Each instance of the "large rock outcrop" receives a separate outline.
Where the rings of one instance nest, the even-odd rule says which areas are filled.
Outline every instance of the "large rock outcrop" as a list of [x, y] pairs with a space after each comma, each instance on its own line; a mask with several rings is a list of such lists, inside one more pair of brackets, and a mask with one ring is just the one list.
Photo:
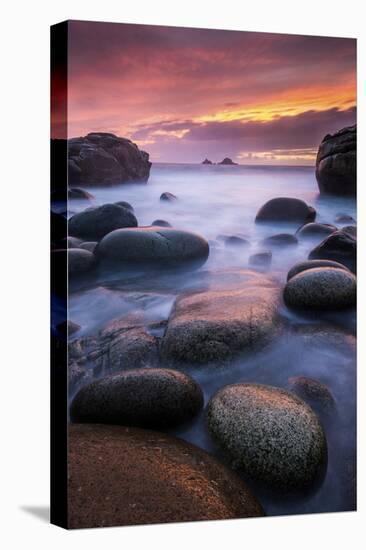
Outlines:
[[344, 128], [332, 135], [326, 135], [319, 147], [316, 162], [316, 176], [318, 183], [320, 192], [338, 195], [356, 195], [356, 148], [357, 132], [356, 125]]
[[68, 142], [68, 166], [69, 184], [86, 184], [90, 185], [109, 184], [138, 181], [146, 182], [149, 176], [151, 164], [148, 153], [139, 149], [137, 145], [125, 138], [121, 138], [109, 133], [90, 133], [84, 137], [71, 138]]

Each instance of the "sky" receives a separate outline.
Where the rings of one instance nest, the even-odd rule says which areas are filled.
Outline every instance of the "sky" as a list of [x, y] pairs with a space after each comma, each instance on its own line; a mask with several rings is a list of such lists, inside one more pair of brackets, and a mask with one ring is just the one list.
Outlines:
[[152, 162], [200, 162], [207, 157], [215, 163], [227, 156], [242, 164], [313, 164], [319, 144], [324, 135], [356, 122], [356, 40], [350, 39], [213, 30], [74, 21], [69, 24], [68, 104], [68, 137], [74, 137], [97, 131], [110, 132], [130, 139], [149, 153]]

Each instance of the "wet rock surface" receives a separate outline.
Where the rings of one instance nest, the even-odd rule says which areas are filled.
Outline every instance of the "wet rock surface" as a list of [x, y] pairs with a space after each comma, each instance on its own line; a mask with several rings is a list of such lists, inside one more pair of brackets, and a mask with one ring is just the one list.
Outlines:
[[330, 414], [335, 411], [335, 402], [334, 398], [326, 385], [317, 380], [316, 380], [303, 376], [290, 377], [288, 381], [290, 391], [293, 392], [305, 401], [316, 410], [319, 409], [325, 413]]
[[281, 233], [281, 234], [274, 235], [266, 238], [262, 241], [263, 245], [270, 247], [271, 247], [293, 246], [298, 244], [298, 240], [297, 239], [294, 235], [285, 233]]
[[336, 226], [328, 224], [323, 224], [312, 222], [307, 224], [306, 224], [297, 230], [296, 235], [298, 239], [309, 238], [316, 237], [323, 238], [331, 234], [337, 230]]
[[319, 147], [316, 162], [316, 176], [320, 192], [323, 193], [348, 196], [356, 196], [356, 150], [357, 134], [356, 125], [348, 127], [344, 128], [332, 135], [326, 135]]
[[133, 428], [84, 424], [77, 424], [69, 426], [69, 528], [75, 528], [177, 522], [263, 516], [262, 507], [240, 478], [207, 453], [195, 446], [165, 434]]
[[234, 384], [221, 389], [211, 398], [207, 410], [207, 422], [210, 432], [219, 445], [232, 460], [236, 467], [242, 469], [249, 478], [253, 478], [283, 491], [299, 490], [309, 486], [320, 476], [327, 459], [327, 445], [324, 433], [316, 415], [309, 406], [297, 397], [282, 389], [256, 384]]
[[177, 196], [169, 192], [163, 192], [160, 197], [160, 201], [167, 202], [174, 202], [178, 200]]
[[163, 428], [172, 427], [189, 420], [195, 416], [203, 406], [203, 395], [200, 386], [191, 378], [185, 374], [169, 369], [149, 368], [126, 370], [121, 373], [105, 377], [83, 387], [74, 398], [70, 410], [71, 419], [75, 422], [84, 422], [114, 424], [151, 428]]

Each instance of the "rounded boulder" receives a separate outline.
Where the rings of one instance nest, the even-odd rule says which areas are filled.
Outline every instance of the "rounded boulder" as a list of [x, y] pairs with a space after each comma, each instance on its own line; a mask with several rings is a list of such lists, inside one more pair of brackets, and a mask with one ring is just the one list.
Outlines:
[[331, 267], [346, 270], [344, 271], [349, 271], [347, 267], [340, 263], [335, 261], [329, 260], [308, 260], [306, 261], [300, 262], [294, 265], [289, 271], [287, 277], [287, 281], [288, 281], [297, 274], [307, 270], [316, 268], [325, 267]]
[[116, 424], [148, 428], [165, 428], [177, 425], [192, 418], [199, 412], [203, 405], [203, 395], [200, 386], [189, 376], [181, 372], [168, 369], [150, 368], [140, 368], [126, 371], [100, 379], [82, 388], [75, 397], [71, 406], [70, 415], [73, 422], [82, 422]]
[[69, 220], [68, 227], [70, 235], [91, 241], [98, 241], [107, 234], [119, 228], [133, 227], [137, 227], [137, 220], [133, 213], [129, 210], [116, 204], [106, 204], [101, 206], [89, 208], [72, 216]]
[[169, 228], [163, 228], [155, 227], [144, 227], [133, 229], [121, 229], [111, 232], [101, 240], [95, 251], [98, 258], [107, 262], [123, 263], [127, 265], [148, 265], [161, 267], [165, 266], [198, 268], [206, 262], [209, 254], [209, 245], [203, 237], [191, 232]]
[[316, 216], [316, 211], [310, 206], [309, 206], [303, 201], [299, 199], [286, 197], [279, 197], [270, 200], [261, 207], [256, 216], [255, 222], [268, 222], [272, 221], [283, 222], [294, 222], [305, 223], [314, 221]]
[[237, 475], [203, 450], [182, 440], [162, 433], [134, 428], [85, 424], [69, 425], [68, 455], [69, 473], [68, 494], [69, 514], [69, 528], [82, 528], [191, 521], [228, 519], [263, 516], [263, 509], [257, 500]]
[[234, 384], [222, 388], [211, 398], [207, 410], [207, 422], [210, 433], [224, 451], [232, 460], [236, 467], [241, 468], [247, 476], [284, 491], [298, 490], [312, 485], [322, 472], [327, 459], [327, 445], [325, 435], [316, 415], [309, 406], [297, 397], [284, 390], [275, 387], [253, 384]]
[[319, 267], [304, 271], [292, 277], [287, 283], [284, 290], [284, 300], [287, 306], [302, 309], [331, 310], [345, 308], [354, 306], [356, 302], [356, 279], [353, 274], [345, 270], [332, 267]]

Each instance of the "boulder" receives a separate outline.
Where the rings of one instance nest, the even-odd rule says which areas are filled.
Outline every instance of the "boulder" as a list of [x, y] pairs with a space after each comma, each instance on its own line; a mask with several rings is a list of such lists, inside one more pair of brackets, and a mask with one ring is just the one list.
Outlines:
[[355, 196], [356, 194], [356, 146], [357, 136], [356, 125], [352, 126], [346, 127], [332, 135], [326, 135], [319, 147], [316, 162], [316, 177], [320, 192], [329, 194]]
[[343, 231], [336, 231], [330, 235], [309, 253], [309, 259], [327, 259], [336, 261], [348, 267], [352, 272], [356, 272], [356, 260], [357, 244], [356, 239], [351, 236], [350, 234]]
[[63, 248], [80, 248], [80, 246], [82, 242], [82, 240], [75, 237], [68, 236], [60, 241], [60, 246]]
[[316, 268], [325, 267], [331, 267], [335, 268], [342, 269], [349, 271], [347, 267], [342, 264], [331, 260], [309, 260], [301, 262], [294, 265], [289, 271], [287, 277], [287, 281], [288, 281], [297, 274], [307, 270]]
[[357, 227], [355, 226], [349, 225], [351, 226], [345, 226], [340, 230], [350, 236], [356, 240], [357, 238]]
[[234, 235], [218, 235], [216, 240], [222, 241], [226, 246], [231, 247], [246, 247], [250, 245], [250, 242], [246, 239], [242, 237]]
[[272, 261], [272, 252], [270, 251], [263, 251], [265, 252], [260, 252], [252, 255], [250, 256], [248, 261], [250, 266], [264, 268], [266, 268], [270, 266]]
[[163, 192], [160, 197], [160, 201], [170, 202], [174, 202], [179, 199], [173, 194], [169, 192]]
[[287, 283], [284, 290], [284, 300], [287, 306], [297, 308], [321, 310], [330, 310], [351, 307], [355, 306], [356, 300], [356, 279], [353, 274], [345, 270], [332, 267], [321, 267], [306, 270], [292, 277]]
[[262, 242], [263, 244], [270, 247], [291, 246], [299, 244], [297, 238], [293, 235], [285, 233], [280, 233], [282, 234], [278, 234], [265, 238]]
[[155, 368], [129, 370], [103, 378], [84, 386], [76, 395], [71, 404], [70, 415], [73, 422], [82, 422], [116, 424], [139, 427], [152, 428], [166, 428], [175, 426], [191, 419], [199, 412], [203, 405], [203, 396], [201, 388], [192, 378], [178, 371]]
[[305, 401], [317, 411], [327, 413], [332, 413], [335, 409], [335, 402], [332, 394], [326, 385], [317, 380], [303, 376], [296, 376], [288, 379], [289, 389]]
[[92, 241], [99, 240], [112, 231], [116, 229], [128, 227], [137, 227], [137, 220], [133, 213], [123, 207], [113, 204], [106, 204], [101, 206], [89, 208], [79, 213], [75, 214], [69, 219], [68, 228], [70, 235]]
[[132, 212], [134, 212], [134, 208], [133, 207], [129, 202], [123, 201], [119, 201], [115, 203], [113, 203], [117, 205], [127, 209], [128, 210]]
[[121, 318], [110, 321], [106, 326], [95, 335], [75, 341], [72, 351], [69, 348], [69, 355], [78, 360], [90, 364], [93, 369], [94, 374], [99, 376], [119, 372], [123, 370], [147, 367], [153, 367], [157, 365], [159, 360], [158, 351], [158, 341], [156, 337], [150, 333], [145, 325], [143, 318], [136, 316], [127, 315]]
[[168, 363], [195, 364], [222, 363], [232, 359], [239, 354], [251, 351], [268, 343], [277, 333], [279, 326], [277, 314], [279, 296], [276, 284], [270, 279], [255, 272], [243, 270], [238, 274], [236, 285], [233, 273], [231, 278], [232, 284], [230, 285], [230, 274], [222, 272], [224, 288], [184, 294], [176, 299], [160, 349], [161, 358]]
[[94, 199], [94, 196], [86, 191], [80, 188], [73, 187], [68, 189], [68, 198], [71, 199], [76, 199], [87, 200]]
[[95, 249], [98, 243], [96, 242], [98, 241], [87, 241], [80, 244], [79, 248], [87, 250], [90, 252], [94, 252]]
[[68, 175], [70, 184], [94, 185], [120, 183], [135, 181], [147, 182], [149, 176], [151, 164], [148, 154], [138, 148], [136, 144], [127, 139], [118, 137], [112, 133], [90, 133], [84, 137], [73, 138], [68, 140]]
[[160, 219], [156, 219], [158, 220], [154, 220], [151, 224], [151, 226], [168, 227], [172, 227], [172, 225], [168, 222], [164, 220]]
[[260, 504], [239, 477], [203, 450], [184, 441], [162, 433], [134, 428], [88, 424], [69, 425], [68, 458], [69, 473], [68, 492], [68, 528], [83, 528], [206, 520], [213, 520], [260, 516], [264, 514]]
[[355, 219], [351, 216], [347, 214], [342, 213], [338, 213], [335, 219], [336, 223], [347, 224], [356, 224], [356, 223]]
[[301, 227], [296, 231], [296, 235], [298, 239], [308, 238], [319, 237], [323, 239], [334, 232], [337, 231], [337, 227], [333, 225], [312, 222], [307, 224], [306, 224]]
[[278, 197], [270, 200], [261, 207], [256, 216], [255, 222], [270, 222], [268, 221], [305, 223], [314, 221], [316, 216], [316, 211], [310, 206], [300, 199], [284, 197]]
[[297, 397], [282, 389], [255, 384], [244, 384], [240, 383], [223, 387], [211, 399], [207, 408], [207, 424], [211, 434], [236, 467], [241, 468], [249, 478], [253, 478], [284, 491], [299, 490], [312, 485], [322, 472], [327, 459], [327, 445], [325, 435], [316, 415], [309, 406]]
[[95, 252], [100, 261], [124, 264], [128, 266], [139, 265], [158, 267], [165, 267], [198, 268], [206, 262], [209, 254], [209, 245], [203, 237], [187, 231], [158, 227], [142, 227], [134, 229], [121, 229], [111, 232], [102, 239], [98, 245]]
[[212, 161], [206, 158], [202, 163], [204, 165], [211, 165], [213, 164]]
[[89, 271], [94, 267], [95, 263], [95, 259], [94, 255], [90, 252], [86, 250], [80, 249], [72, 248], [68, 250], [68, 270], [69, 276], [73, 276], [77, 275], [82, 274]]

